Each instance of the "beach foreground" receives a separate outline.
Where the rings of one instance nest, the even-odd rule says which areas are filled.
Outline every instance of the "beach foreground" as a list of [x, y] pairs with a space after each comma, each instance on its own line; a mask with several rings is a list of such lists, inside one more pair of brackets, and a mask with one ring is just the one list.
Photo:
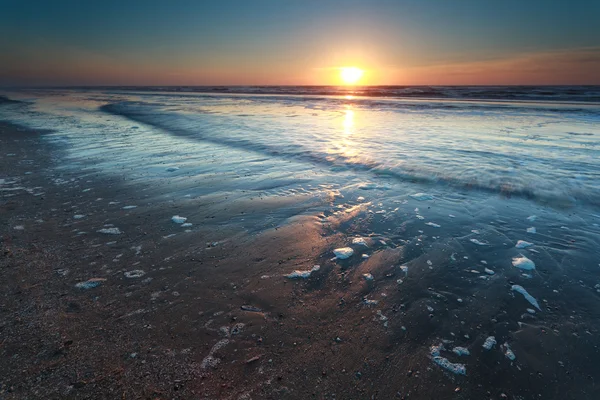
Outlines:
[[[4, 399], [21, 398], [404, 399], [592, 399], [600, 397], [599, 379], [600, 285], [600, 229], [593, 184], [568, 189], [542, 185], [541, 192], [500, 185], [498, 191], [467, 177], [461, 188], [447, 177], [443, 187], [432, 187], [418, 174], [399, 182], [396, 168], [364, 178], [367, 163], [345, 143], [343, 158], [338, 152], [322, 159], [304, 153], [293, 157], [299, 168], [277, 159], [265, 142], [254, 141], [250, 162], [236, 159], [233, 153], [245, 151], [239, 137], [218, 142], [211, 136], [168, 155], [173, 163], [156, 162], [151, 154], [125, 146], [137, 134], [132, 129], [117, 144], [96, 134], [85, 142], [73, 135], [65, 142], [54, 131], [4, 124], [0, 128], [1, 294], [0, 390]], [[164, 130], [167, 124], [138, 110], [130, 116], [136, 125], [147, 124]], [[361, 124], [342, 112], [347, 135]], [[187, 140], [188, 120], [181, 124], [172, 140]], [[153, 152], [174, 150], [164, 143], [154, 142]], [[192, 154], [192, 146], [216, 147]], [[192, 174], [181, 172], [201, 162]], [[228, 162], [238, 167], [231, 177]], [[591, 182], [597, 169], [588, 170]]]

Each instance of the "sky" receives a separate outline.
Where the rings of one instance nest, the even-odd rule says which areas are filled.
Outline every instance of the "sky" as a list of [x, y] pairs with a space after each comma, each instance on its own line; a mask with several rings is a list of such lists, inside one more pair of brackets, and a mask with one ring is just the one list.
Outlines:
[[354, 66], [365, 70], [360, 84], [383, 85], [489, 85], [600, 84], [600, 0], [282, 0], [146, 0], [142, 1], [86, 0], [0, 0], [0, 86], [122, 85], [340, 85], [339, 67]]

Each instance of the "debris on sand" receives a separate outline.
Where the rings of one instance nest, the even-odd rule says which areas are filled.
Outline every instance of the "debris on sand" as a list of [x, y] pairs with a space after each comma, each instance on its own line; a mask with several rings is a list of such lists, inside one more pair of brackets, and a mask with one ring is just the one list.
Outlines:
[[536, 299], [527, 292], [522, 286], [518, 285], [514, 285], [510, 288], [514, 291], [519, 293], [523, 295], [526, 300], [532, 305], [541, 311], [539, 304]]
[[337, 259], [346, 259], [350, 257], [354, 254], [354, 250], [349, 247], [345, 247], [343, 248], [334, 249], [333, 251]]
[[367, 254], [362, 254], [361, 258], [364, 259], [368, 259], [370, 256]]
[[99, 286], [104, 282], [107, 280], [104, 278], [91, 278], [86, 281], [77, 283], [75, 287], [79, 289], [89, 289], [94, 288]]
[[254, 306], [248, 305], [243, 305], [239, 308], [241, 308], [241, 310], [251, 312], [262, 312], [262, 309], [259, 308]]
[[445, 369], [453, 373], [457, 374], [466, 375], [466, 368], [464, 364], [450, 362], [447, 358], [441, 356], [440, 353], [445, 348], [442, 342], [439, 346], [433, 346], [430, 348], [430, 352], [432, 359], [436, 364]]
[[259, 360], [261, 357], [261, 355], [257, 355], [257, 356], [252, 357], [248, 359], [245, 361], [243, 362], [246, 364], [250, 364], [254, 362]]
[[104, 228], [97, 231], [99, 233], [108, 234], [117, 235], [122, 233], [119, 228], [113, 227], [109, 228]]
[[485, 341], [482, 347], [487, 350], [491, 350], [497, 343], [497, 342], [494, 336], [489, 336]]
[[521, 257], [516, 257], [512, 259], [512, 265], [516, 267], [523, 270], [534, 270], [535, 268], [535, 263], [531, 260], [524, 256], [519, 256]]
[[181, 224], [185, 223], [187, 219], [186, 217], [183, 217], [176, 215], [171, 218], [171, 219], [174, 223]]
[[288, 274], [284, 276], [291, 279], [306, 279], [310, 277], [312, 273], [317, 271], [321, 268], [320, 267], [319, 265], [315, 265], [312, 269], [308, 270], [296, 270], [289, 274]]
[[368, 273], [364, 273], [366, 274], [363, 274], [364, 279], [367, 281], [373, 281], [374, 278], [373, 278], [372, 274]]
[[413, 199], [421, 201], [429, 200], [433, 200], [434, 197], [431, 195], [424, 193], [418, 193], [410, 195]]
[[515, 246], [516, 248], [523, 249], [528, 247], [533, 246], [533, 243], [528, 242], [523, 240], [518, 240], [517, 244]]
[[133, 271], [128, 271], [124, 272], [124, 276], [127, 278], [133, 279], [134, 278], [139, 278], [145, 275], [145, 272], [142, 270], [131, 270]]

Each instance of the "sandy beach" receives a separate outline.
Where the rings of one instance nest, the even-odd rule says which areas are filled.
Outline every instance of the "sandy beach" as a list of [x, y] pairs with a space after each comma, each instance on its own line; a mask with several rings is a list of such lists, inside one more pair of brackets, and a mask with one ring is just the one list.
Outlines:
[[[183, 128], [163, 137], [138, 112], [116, 134], [65, 122], [64, 130], [36, 130], [4, 122], [0, 127], [1, 302], [0, 309], [0, 397], [8, 399], [90, 398], [157, 399], [530, 399], [593, 399], [599, 396], [598, 344], [600, 287], [597, 280], [598, 227], [593, 213], [547, 201], [547, 190], [534, 199], [521, 189], [502, 187], [494, 191], [470, 185], [430, 187], [432, 194], [418, 178], [395, 182], [388, 174], [371, 174], [351, 162], [348, 170], [341, 168], [341, 158], [306, 163], [307, 155], [281, 161], [275, 147], [255, 146], [247, 151], [250, 161], [237, 161], [246, 143], [227, 138], [225, 147], [213, 137], [198, 142]], [[593, 196], [581, 196], [577, 201], [593, 204]]]

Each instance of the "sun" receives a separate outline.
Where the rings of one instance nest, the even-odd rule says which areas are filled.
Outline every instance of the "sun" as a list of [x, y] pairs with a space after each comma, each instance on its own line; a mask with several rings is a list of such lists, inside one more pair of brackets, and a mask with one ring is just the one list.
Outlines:
[[349, 85], [353, 85], [357, 83], [360, 79], [364, 73], [364, 71], [356, 67], [341, 67], [340, 70], [340, 77], [344, 84]]

